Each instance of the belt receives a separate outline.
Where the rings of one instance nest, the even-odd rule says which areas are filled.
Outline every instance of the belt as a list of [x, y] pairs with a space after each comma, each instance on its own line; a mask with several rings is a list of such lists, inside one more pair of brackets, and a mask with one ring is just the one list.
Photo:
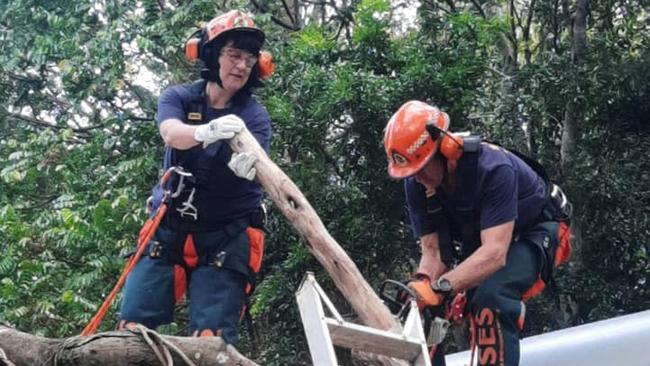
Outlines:
[[197, 232], [218, 231], [222, 230], [227, 231], [229, 235], [233, 235], [249, 226], [264, 230], [265, 222], [265, 213], [264, 208], [260, 207], [247, 213], [242, 216], [225, 220], [200, 220], [196, 221], [179, 217], [172, 212], [168, 213], [162, 220], [161, 225], [162, 226], [172, 230], [179, 231]]

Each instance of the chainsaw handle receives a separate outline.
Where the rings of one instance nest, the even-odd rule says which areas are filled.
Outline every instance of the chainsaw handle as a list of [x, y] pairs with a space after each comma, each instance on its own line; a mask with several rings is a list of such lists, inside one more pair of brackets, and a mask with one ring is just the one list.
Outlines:
[[[409, 303], [410, 299], [416, 299], [416, 294], [405, 284], [396, 280], [386, 279], [381, 285], [379, 291], [379, 296], [394, 314], [399, 314], [404, 307]], [[396, 289], [394, 298], [387, 293], [389, 287], [392, 287]]]

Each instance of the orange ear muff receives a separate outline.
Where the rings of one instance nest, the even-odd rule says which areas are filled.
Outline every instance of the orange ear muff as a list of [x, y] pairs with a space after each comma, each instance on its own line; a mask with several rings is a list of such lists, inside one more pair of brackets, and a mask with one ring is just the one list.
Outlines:
[[190, 62], [194, 62], [199, 59], [199, 50], [201, 39], [199, 38], [191, 38], [186, 42], [185, 47], [185, 53], [186, 59]]
[[258, 61], [259, 69], [259, 74], [262, 79], [265, 79], [269, 77], [274, 73], [275, 65], [273, 61], [273, 57], [271, 53], [267, 51], [261, 51], [259, 57]]
[[444, 130], [440, 143], [439, 150], [442, 155], [447, 159], [451, 161], [457, 161], [462, 156], [463, 150], [463, 144], [464, 140], [459, 137], [455, 137], [450, 133]]

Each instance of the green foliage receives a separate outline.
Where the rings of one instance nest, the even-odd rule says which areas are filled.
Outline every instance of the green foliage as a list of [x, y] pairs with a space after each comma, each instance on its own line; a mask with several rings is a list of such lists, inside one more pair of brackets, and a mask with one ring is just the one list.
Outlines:
[[388, 34], [387, 30], [388, 20], [387, 16], [390, 9], [389, 1], [385, 0], [362, 0], [358, 7], [357, 12], [355, 15], [356, 21], [356, 26], [353, 35], [353, 41], [357, 43], [364, 43], [362, 42], [372, 43], [373, 39], [378, 39], [387, 38]]
[[[150, 153], [142, 154], [153, 146], [131, 144], [133, 137], [142, 138], [136, 134], [122, 138], [99, 135], [87, 144], [77, 145], [70, 143], [67, 129], [59, 133], [30, 134], [30, 139], [22, 143], [11, 141], [0, 148], [9, 158], [0, 165], [2, 179], [0, 183], [3, 208], [0, 212], [1, 241], [6, 255], [0, 263], [0, 275], [3, 286], [0, 305], [5, 311], [3, 318], [23, 329], [33, 329], [50, 336], [69, 334], [76, 331], [87, 322], [95, 309], [95, 305], [109, 289], [124, 262], [120, 256], [132, 247], [139, 226], [144, 216], [142, 201], [148, 182], [155, 178], [155, 161]], [[148, 135], [153, 133], [151, 126], [139, 126], [149, 130]], [[114, 144], [119, 143], [129, 147], [128, 151]]]
[[[419, 250], [409, 231], [401, 184], [388, 180], [382, 141], [384, 127], [391, 114], [406, 100], [419, 99], [438, 105], [452, 116], [452, 130], [472, 130], [536, 156], [569, 193], [575, 205], [580, 247], [574, 263], [558, 272], [559, 292], [530, 302], [527, 335], [648, 308], [650, 206], [647, 150], [650, 146], [650, 39], [642, 16], [617, 15], [610, 2], [593, 2], [586, 58], [577, 65], [571, 58], [571, 40], [560, 11], [547, 2], [536, 2], [530, 59], [522, 58], [525, 46], [511, 34], [512, 19], [496, 15], [504, 2], [485, 2], [486, 17], [475, 11], [475, 2], [457, 1], [452, 11], [445, 1], [424, 2], [418, 12], [419, 29], [399, 35], [391, 33], [395, 9], [385, 0], [363, 0], [341, 10], [341, 24], [310, 25], [292, 34], [273, 26], [269, 13], [257, 18], [266, 31], [278, 67], [259, 94], [273, 119], [274, 135], [271, 156], [307, 196], [325, 224], [374, 288], [385, 278], [406, 279], [419, 258]], [[213, 1], [201, 0], [161, 8], [159, 1], [121, 2], [11, 0], [0, 5], [0, 241], [0, 318], [32, 333], [63, 338], [80, 332], [115, 282], [145, 217], [144, 202], [157, 178], [162, 145], [153, 122], [157, 92], [138, 84], [146, 67], [162, 86], [195, 78], [197, 69], [185, 62], [180, 48], [191, 31], [218, 12]], [[256, 355], [245, 333], [241, 349], [264, 365], [311, 364], [293, 295], [306, 271], [313, 271], [340, 310], [352, 312], [298, 234], [270, 201], [271, 210], [266, 255], [251, 311], [260, 334]], [[574, 167], [566, 172], [558, 165], [563, 124], [569, 100], [577, 104], [581, 114]], [[556, 311], [556, 299], [568, 299], [579, 308], [577, 315]], [[630, 14], [648, 14], [641, 2], [628, 2], [620, 6]], [[183, 335], [186, 320], [182, 315], [163, 331]], [[115, 309], [107, 316], [103, 330], [114, 328]], [[349, 38], [337, 33], [354, 19]]]

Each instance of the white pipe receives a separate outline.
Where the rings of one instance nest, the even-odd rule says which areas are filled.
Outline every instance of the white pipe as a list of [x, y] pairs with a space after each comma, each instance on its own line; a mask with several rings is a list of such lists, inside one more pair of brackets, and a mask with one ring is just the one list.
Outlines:
[[[520, 366], [650, 366], [650, 310], [641, 312], [587, 324], [530, 337], [523, 339], [521, 343]], [[468, 366], [470, 358], [469, 351], [446, 355], [446, 366]]]

